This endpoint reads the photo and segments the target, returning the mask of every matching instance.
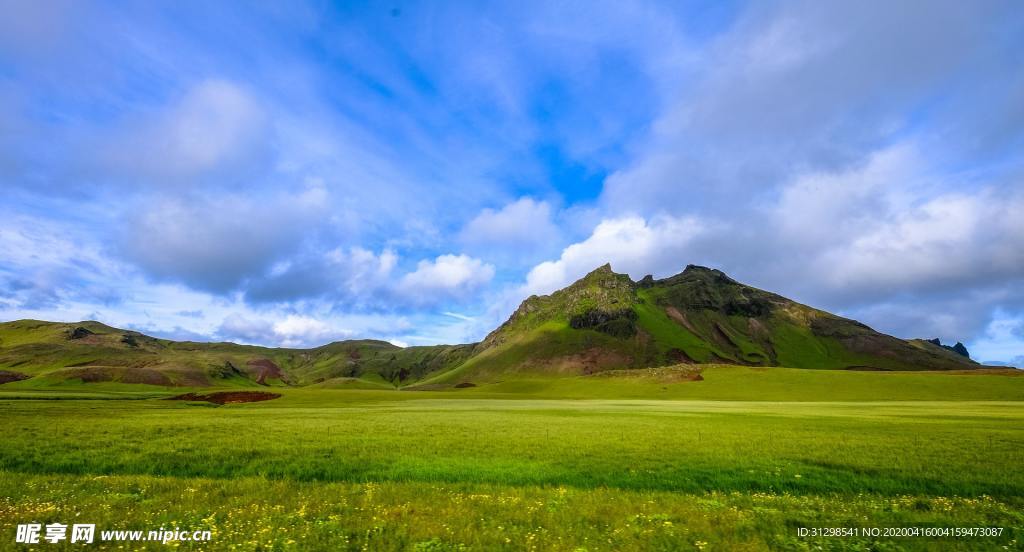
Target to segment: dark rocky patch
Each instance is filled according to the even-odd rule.
[[[22,373],[4,370],[0,370],[0,385],[17,381],[19,381],[31,378],[31,376]]]
[[[666,352],[666,359],[669,364],[694,364],[697,362],[685,353],[686,352],[678,348],[673,348]]]
[[[577,329],[591,329],[620,338],[628,338],[634,336],[637,330],[635,322],[637,317],[636,312],[631,309],[623,309],[615,311],[608,311],[600,309],[590,309],[583,313],[572,316],[569,322],[570,327]]]
[[[224,362],[224,366],[214,366],[211,375],[217,378],[226,379],[235,376],[245,377],[245,374],[240,370],[229,360]]]
[[[84,327],[79,326],[70,331],[68,335],[68,339],[74,340],[81,339],[89,336],[94,335],[94,332]]]
[[[96,365],[99,360],[93,359],[89,360],[68,364],[64,367],[69,368],[82,367]]]
[[[926,341],[958,354],[966,358],[971,358],[967,349],[962,343],[958,341],[955,345],[951,346],[946,345],[942,344],[939,338],[935,338]]]
[[[721,312],[727,315],[739,315],[749,317],[766,317],[772,313],[775,302],[781,299],[774,295],[739,283],[718,270],[692,265],[688,265],[684,272],[666,279],[649,282],[650,286],[659,286],[666,287],[665,300],[666,304],[685,309],[703,309]]]
[[[453,387],[458,388],[471,388],[476,387],[476,384],[475,384],[471,382],[460,382]]]

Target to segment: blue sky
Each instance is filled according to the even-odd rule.
[[[477,340],[505,318],[526,295],[554,291],[605,262],[633,276],[669,276],[691,263],[719,267],[742,281],[857,319],[896,336],[963,340],[980,360],[1024,363],[1024,61],[1024,13],[1012,2],[607,2],[424,3],[28,2],[1,0],[0,66],[0,319],[96,320],[174,338],[306,347],[342,338],[375,337],[409,345]]]

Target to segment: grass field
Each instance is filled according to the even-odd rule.
[[[704,370],[704,381],[675,381],[658,371],[647,376],[509,380],[489,386],[442,392],[288,389],[276,401],[216,407],[154,398],[102,387],[44,391],[0,388],[0,548],[13,547],[15,524],[82,521],[111,529],[211,529],[214,541],[201,549],[280,550],[663,550],[860,549],[864,550],[1019,549],[1024,531],[1024,378],[1000,375],[905,374],[712,367]],[[798,527],[987,526],[1004,528],[1000,537],[952,538],[799,538]]]

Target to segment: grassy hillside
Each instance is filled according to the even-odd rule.
[[[137,332],[116,329],[97,322],[55,323],[29,320],[0,323],[0,383],[13,388],[68,386],[96,383],[167,387],[325,385],[362,385],[393,388],[397,384],[457,365],[467,358],[471,350],[470,346],[438,346],[401,348],[383,341],[359,340],[334,343],[307,350],[271,348],[224,343],[177,342],[149,337]]]
[[[65,386],[99,383],[164,387],[275,386],[316,386],[330,388],[390,388],[417,385],[481,384],[528,376],[558,377],[587,375],[608,370],[645,368],[686,364],[718,364],[868,371],[968,370],[980,367],[964,355],[963,345],[948,348],[926,340],[905,341],[877,332],[864,325],[734,281],[720,271],[690,266],[680,274],[659,281],[647,276],[638,283],[604,265],[564,289],[547,296],[533,296],[525,300],[510,318],[478,344],[400,348],[385,341],[357,340],[338,342],[311,349],[281,349],[223,343],[175,342],[115,328],[97,322],[53,323],[29,320],[0,323],[0,384],[19,388]]]
[[[803,305],[783,297],[736,282],[720,271],[690,265],[682,274],[661,280],[641,281],[641,297],[646,308],[665,315],[649,318],[658,329],[665,325],[665,316],[678,327],[683,327],[686,339],[675,339],[676,348],[664,353],[698,362],[727,361],[734,364],[826,369],[893,370],[957,370],[978,366],[965,357],[923,341],[908,342],[875,331],[863,324]]]
[[[864,325],[734,281],[720,271],[692,266],[675,276],[657,281],[648,276],[638,283],[604,265],[568,287],[549,296],[533,296],[524,301],[507,322],[488,335],[468,361],[452,371],[439,373],[426,383],[493,382],[526,374],[583,375],[613,369],[631,369],[672,365],[714,363],[739,365],[872,371],[958,370],[979,368],[969,358],[923,340],[905,341],[876,332]]]

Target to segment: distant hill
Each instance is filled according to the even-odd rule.
[[[59,323],[29,320],[0,323],[0,383],[17,386],[61,385],[98,382],[186,387],[284,385],[311,385],[368,388],[393,388],[395,383],[414,380],[461,364],[473,350],[469,345],[414,347],[402,348],[387,342],[374,340],[354,340],[334,343],[311,349],[282,349],[224,343],[180,342],[150,337],[138,332],[118,329],[97,322]]]
[[[478,344],[400,348],[384,341],[364,340],[338,342],[311,349],[281,349],[222,343],[175,342],[115,328],[96,322],[57,323],[28,320],[0,323],[0,383],[13,386],[63,385],[96,382],[195,387],[213,386],[302,385],[381,388],[423,383],[438,385],[495,381],[518,374],[578,375],[607,370],[708,363],[842,370],[961,370],[981,367],[968,358],[964,347],[946,347],[933,340],[903,340],[874,331],[867,326],[737,282],[721,271],[692,265],[676,276],[658,280],[648,276],[636,282],[604,265],[564,289],[547,296],[530,296],[510,318]]]

